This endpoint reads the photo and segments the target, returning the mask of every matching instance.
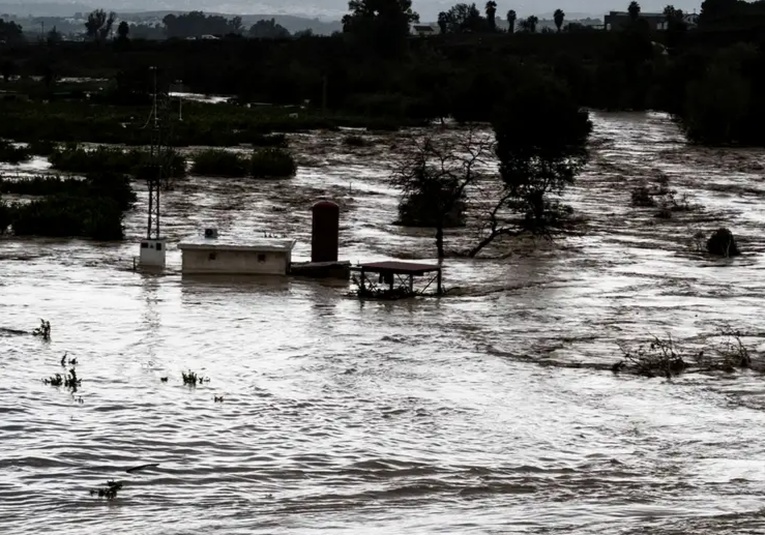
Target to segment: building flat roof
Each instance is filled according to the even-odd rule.
[[[178,248],[182,250],[217,250],[261,252],[291,252],[297,240],[292,239],[276,238],[259,238],[247,237],[227,236],[215,238],[205,238],[201,236],[193,236],[183,240],[178,244]]]
[[[352,271],[359,271],[363,270],[367,272],[382,273],[388,273],[414,275],[422,275],[427,273],[441,270],[441,266],[433,264],[427,264],[406,262],[394,261],[384,261],[371,263],[361,264],[357,266],[352,266]]]

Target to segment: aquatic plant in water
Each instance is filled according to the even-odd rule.
[[[247,175],[249,171],[247,158],[236,153],[222,149],[209,149],[200,152],[194,155],[191,170],[193,174],[204,176],[243,177]]]
[[[0,161],[13,164],[18,164],[30,159],[31,155],[27,148],[20,147],[16,147],[7,141],[0,139]]]
[[[254,150],[251,159],[251,173],[254,178],[276,178],[293,176],[297,170],[297,165],[291,154],[281,149],[273,148]]]
[[[620,345],[624,358],[612,366],[612,371],[616,372],[623,371],[632,371],[637,374],[648,377],[663,376],[669,378],[684,371],[688,366],[682,356],[681,352],[670,334],[665,340],[653,335],[653,340],[647,343],[639,345],[636,349],[629,349]]]
[[[665,339],[654,336],[651,341],[641,344],[634,350],[619,344],[624,357],[611,367],[613,372],[628,372],[647,377],[664,376],[668,379],[692,368],[696,371],[712,372],[717,371],[732,372],[738,369],[748,369],[752,367],[752,359],[749,350],[742,340],[743,334],[738,330],[728,326],[720,329],[717,336],[722,338],[721,344],[696,351],[683,350],[669,333]]]
[[[364,147],[370,144],[363,136],[357,135],[349,135],[343,138],[343,145],[350,147]]]
[[[77,391],[83,381],[78,377],[74,368],[69,370],[68,374],[62,376],[61,374],[57,373],[55,375],[43,380],[44,383],[55,387],[63,386],[68,389],[73,393],[77,392]]]
[[[41,337],[45,341],[50,341],[51,327],[50,323],[42,318],[40,326],[32,331],[33,336],[37,336]]]
[[[188,370],[188,372],[182,372],[182,377],[184,385],[194,387],[205,382],[209,382],[210,379],[194,372],[195,371]]]
[[[114,500],[117,496],[118,492],[123,488],[123,483],[109,480],[111,481],[107,481],[106,486],[96,489],[92,489],[89,494],[92,496],[97,494],[99,498],[104,498],[108,500]]]

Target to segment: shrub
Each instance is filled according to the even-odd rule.
[[[0,200],[0,235],[4,234],[9,226],[12,222],[12,216],[13,212],[12,208],[5,203],[1,198]]]
[[[60,237],[87,237],[99,240],[117,240],[125,237],[122,225],[123,212],[115,200],[104,197],[80,197],[64,194],[58,194],[25,204],[17,204],[12,207],[12,227],[15,234],[20,236],[29,235]]]
[[[348,135],[343,140],[343,145],[350,147],[364,147],[368,145],[367,140],[361,136],[357,135]]]
[[[54,168],[63,171],[82,173],[106,172],[110,173],[137,174],[141,168],[151,163],[151,156],[148,151],[135,149],[126,152],[121,149],[100,146],[92,150],[87,150],[75,144],[68,144],[62,149],[57,149],[52,152],[49,159]],[[165,176],[176,177],[181,177],[185,175],[185,159],[179,154],[173,150],[169,150],[161,156]]]
[[[726,228],[720,228],[711,235],[706,244],[707,251],[711,254],[727,257],[737,256],[741,254],[734,237],[731,231]]]
[[[228,151],[220,149],[210,149],[197,153],[194,157],[191,169],[193,174],[205,176],[238,177],[246,176],[249,172],[247,158],[238,154]]]
[[[38,196],[47,195],[66,194],[83,197],[105,197],[113,199],[121,209],[125,210],[130,208],[132,204],[136,200],[136,196],[131,187],[129,176],[113,173],[91,173],[83,180],[75,178],[62,179],[58,176],[36,176],[30,179],[9,181],[0,179],[0,193],[11,193],[23,195],[33,195]]]
[[[297,164],[291,155],[287,152],[281,149],[269,148],[254,151],[251,160],[251,173],[253,177],[258,178],[288,177],[294,175],[297,170]]]
[[[441,215],[438,209],[438,203],[434,201],[434,192],[428,193],[424,192],[419,194],[413,194],[403,199],[398,208],[399,214],[399,218],[396,224],[413,227],[430,227],[434,228],[438,226],[437,219]],[[465,226],[465,204],[464,200],[458,200],[454,205],[451,211],[445,215],[445,219],[443,223],[443,228],[458,227]]]
[[[12,144],[4,140],[0,140],[0,161],[13,164],[17,164],[30,159],[31,155],[26,148],[16,147]]]
[[[284,134],[254,134],[251,142],[253,146],[260,147],[287,147],[287,140]]]
[[[54,153],[57,147],[55,143],[51,141],[45,140],[39,140],[37,141],[33,141],[29,143],[27,148],[30,153],[34,155],[43,156],[47,157]]]
[[[644,184],[633,189],[631,193],[631,204],[635,207],[652,207],[656,206],[656,202],[653,196],[656,193]]]

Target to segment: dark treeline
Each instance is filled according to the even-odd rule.
[[[497,4],[491,0],[481,11],[474,5],[460,4],[442,14],[442,34],[428,37],[412,37],[408,28],[419,19],[408,0],[361,0],[350,2],[350,13],[343,19],[344,33],[324,37],[306,35],[299,38],[248,39],[237,21],[220,18],[221,31],[235,29],[240,33],[218,40],[185,40],[183,29],[172,30],[179,38],[161,42],[124,38],[109,42],[11,45],[0,47],[1,74],[7,79],[16,75],[38,75],[50,80],[65,76],[108,76],[112,81],[106,103],[121,104],[150,88],[149,66],[157,65],[168,81],[179,80],[194,92],[235,95],[242,102],[266,102],[289,105],[306,104],[324,112],[409,124],[451,116],[460,121],[490,121],[505,95],[523,84],[530,70],[548,73],[565,82],[580,105],[599,109],[628,110],[653,109],[667,111],[681,119],[691,140],[708,143],[765,144],[765,135],[757,125],[765,119],[765,108],[757,97],[765,87],[762,17],[765,1],[748,3],[732,0],[705,0],[697,29],[688,29],[677,10],[667,5],[667,18],[677,21],[665,31],[651,31],[636,3],[629,4],[630,20],[615,31],[575,31],[566,27],[564,12],[556,12],[556,33],[536,33],[534,20],[517,21],[504,31],[497,26]],[[272,23],[264,22],[258,31],[279,33]],[[188,14],[185,20],[190,28],[192,20],[212,18]],[[167,19],[168,30],[177,24]],[[516,17],[511,9],[505,20]]]

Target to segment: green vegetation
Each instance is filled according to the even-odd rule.
[[[237,153],[225,150],[209,149],[198,153],[193,157],[192,172],[198,175],[206,176],[237,177],[252,176],[256,178],[276,178],[293,176],[297,170],[297,166],[292,156],[286,150],[275,148],[255,149],[249,159],[245,156]]]
[[[41,337],[45,341],[50,341],[51,327],[50,322],[43,319],[40,319],[41,323],[39,327],[32,331],[33,336]]]
[[[188,370],[188,372],[182,372],[183,384],[187,386],[194,387],[210,381],[210,379],[194,372],[195,371]]]
[[[227,146],[258,143],[266,133],[353,126],[387,130],[452,117],[460,121],[488,121],[498,113],[503,97],[524,85],[531,69],[550,74],[568,87],[576,104],[593,108],[668,111],[680,120],[692,141],[703,143],[765,144],[765,108],[756,97],[765,90],[765,51],[760,45],[760,28],[765,18],[762,2],[707,0],[703,3],[698,28],[688,28],[681,11],[669,5],[664,11],[669,29],[655,31],[637,4],[621,7],[630,13],[615,31],[598,31],[568,22],[562,10],[555,11],[553,28],[544,29],[534,14],[518,21],[513,9],[500,24],[495,1],[482,6],[456,3],[438,16],[441,34],[424,39],[410,37],[408,26],[418,19],[416,1],[353,0],[343,21],[343,33],[327,37],[304,35],[293,39],[268,21],[249,31],[238,20],[198,13],[168,16],[154,33],[182,38],[163,41],[141,40],[138,26],[122,32],[110,47],[101,33],[110,29],[108,13],[94,12],[87,28],[88,42],[19,43],[17,28],[7,27],[5,40],[15,44],[0,50],[0,64],[9,94],[0,103],[0,137],[22,141],[45,139],[60,141],[147,144],[149,131],[143,128],[149,111],[153,72],[149,68],[156,65],[161,89],[180,79],[188,91],[234,96],[233,104],[184,103],[183,120],[174,122],[170,137],[176,145]],[[63,76],[106,77],[102,90],[90,83],[79,89],[58,81]],[[181,39],[205,31],[221,34],[220,41]],[[33,75],[42,77],[37,83],[24,78]],[[174,100],[171,113],[181,112]]]
[[[91,490],[90,493],[91,496],[96,495],[101,498],[104,498],[110,501],[116,499],[118,493],[124,486],[122,482],[108,481],[107,482],[106,486],[101,488]]]
[[[750,351],[742,340],[743,335],[741,331],[725,325],[715,336],[718,342],[700,350],[690,350],[682,347],[668,334],[666,338],[652,336],[650,341],[639,344],[635,349],[620,345],[623,358],[612,365],[613,373],[626,372],[648,377],[664,377],[668,379],[691,370],[706,372],[721,371],[730,373],[751,368],[752,362]]]
[[[364,147],[370,144],[363,136],[357,135],[350,135],[343,138],[343,144],[348,147]]]
[[[251,158],[251,175],[255,178],[276,178],[293,176],[297,170],[297,165],[293,157],[287,152],[280,149],[268,148],[254,151]]]
[[[51,155],[55,152],[57,147],[55,143],[51,141],[45,140],[36,140],[30,142],[27,148],[30,153],[34,155],[47,157]]]
[[[46,196],[28,203],[0,204],[0,226],[3,216],[15,235],[35,235],[55,237],[88,237],[100,240],[116,240],[124,237],[122,224],[123,212],[129,208],[136,199],[126,175],[108,173],[89,174],[84,180],[73,178],[63,180],[57,177],[39,177],[23,181],[0,180],[0,192]]]
[[[62,376],[60,373],[56,373],[55,375],[42,380],[46,384],[56,387],[63,386],[68,389],[73,393],[76,393],[83,380],[77,377],[75,369],[71,368],[68,373]]]
[[[127,151],[117,148],[112,148],[100,146],[92,150],[88,150],[75,144],[69,144],[63,148],[54,150],[49,159],[54,169],[62,171],[81,173],[107,173],[138,174],[140,169],[150,163],[152,157],[147,151],[134,149]],[[185,159],[180,155],[172,151],[166,157],[166,174],[171,177],[181,177],[186,174]]]
[[[7,141],[0,139],[0,162],[4,162],[13,164],[17,164],[30,159],[31,155],[27,148],[21,147],[17,147]]]
[[[209,176],[232,177],[242,177],[249,174],[248,161],[246,157],[234,152],[223,150],[210,149],[198,153],[194,155],[191,170],[194,175]]]

